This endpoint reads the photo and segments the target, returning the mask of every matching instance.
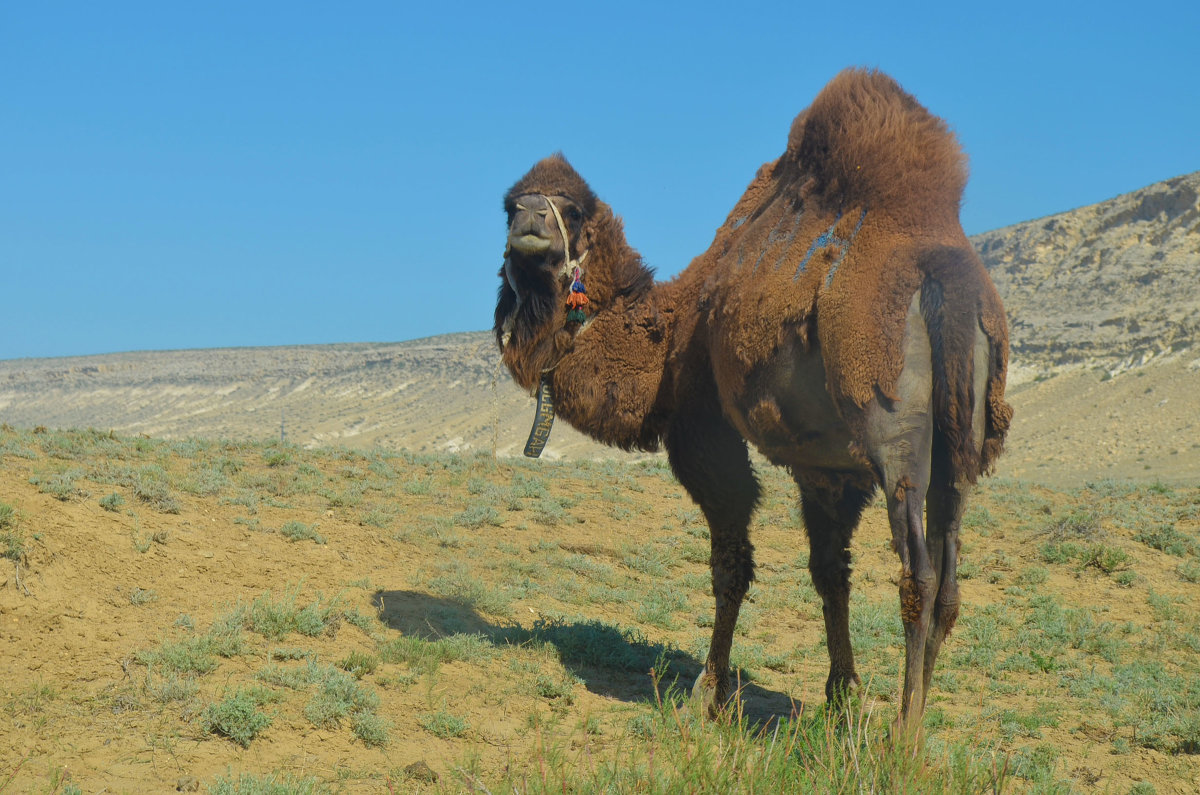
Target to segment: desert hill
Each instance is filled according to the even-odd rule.
[[[1010,321],[1013,363],[1048,376],[1061,365],[1088,364],[1114,370],[1143,363],[1176,350],[1194,347],[1200,334],[1200,171],[1158,183],[1098,204],[981,234],[972,238],[1004,300]]]
[[[280,438],[302,445],[380,446],[418,451],[452,451],[495,447],[500,455],[519,455],[528,432],[533,405],[500,368],[494,341],[488,332],[468,332],[397,343],[372,343],[127,353],[94,356],[0,361],[0,420],[22,428],[40,425],[56,428],[89,427],[165,438],[196,437],[242,439]],[[555,427],[549,456],[589,457],[604,449],[561,423]]]
[[[1103,477],[1181,481],[1200,477],[1200,295],[1200,171],[1083,208],[981,234],[973,238],[1004,299],[1012,331],[1011,399],[1018,413],[1000,473],[1068,486]],[[500,371],[494,341],[483,331],[404,342],[113,354],[87,357],[0,361],[0,420],[16,426],[87,427],[168,438],[193,436],[236,439],[280,437],[301,445],[381,446],[419,451],[494,450],[500,455],[519,455],[532,420],[533,402]],[[595,444],[561,422],[556,424],[546,455],[552,457],[626,456]]]

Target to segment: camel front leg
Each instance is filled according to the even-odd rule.
[[[802,514],[810,545],[809,567],[814,586],[822,600],[830,667],[825,689],[827,698],[831,702],[842,697],[861,683],[855,669],[849,629],[849,610],[851,562],[850,541],[865,506],[874,491],[874,484],[860,485],[854,476],[841,473],[826,473],[797,470],[792,474],[800,488]]]
[[[705,666],[693,689],[693,695],[712,719],[718,715],[729,696],[729,662],[733,636],[742,601],[753,577],[753,550],[748,537],[749,524],[758,499],[759,490],[743,439],[722,416],[714,401],[706,410],[681,410],[674,419],[665,439],[670,463],[677,478],[704,513],[710,527],[712,583],[716,611],[710,647]]]
[[[729,697],[729,663],[733,637],[741,604],[753,575],[752,549],[744,529],[740,532],[735,528],[719,531],[713,528],[711,565],[715,608],[715,617],[709,652],[703,670],[693,687],[693,696],[709,718],[717,718]]]

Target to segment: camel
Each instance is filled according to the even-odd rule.
[[[837,75],[793,122],[784,155],[762,166],[706,251],[671,281],[658,282],[625,238],[622,222],[559,153],[537,163],[504,197],[509,231],[493,328],[505,363],[520,387],[552,397],[558,415],[598,441],[625,449],[666,450],[672,471],[709,522],[715,618],[707,660],[692,693],[713,718],[729,699],[729,655],[739,608],[755,571],[748,527],[761,493],[746,446],[752,443],[772,464],[788,467],[799,489],[813,581],[822,601],[830,664],[825,696],[834,701],[858,685],[848,626],[852,534],[876,488],[885,494],[893,545],[901,563],[899,593],[906,648],[898,726],[918,728],[936,658],[960,611],[956,569],[961,521],[970,489],[1000,454],[1013,411],[1004,400],[1008,350],[1007,326],[999,297],[958,222],[966,176],[965,157],[951,131],[889,77],[875,70],[848,69]]]

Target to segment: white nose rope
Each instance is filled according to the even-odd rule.
[[[570,259],[570,242],[566,227],[558,209],[550,197],[544,197],[549,205],[558,225],[560,233],[564,243],[565,264],[562,271],[561,276],[567,277],[572,276],[575,268],[579,267],[582,275],[582,264],[587,257],[589,251],[585,251],[577,260]]]

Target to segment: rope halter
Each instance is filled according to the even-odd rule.
[[[575,268],[579,268],[579,273],[583,274],[582,264],[587,257],[590,250],[585,250],[578,259],[572,260],[570,256],[570,240],[567,229],[560,213],[553,200],[548,195],[544,197],[556,220],[564,246],[564,255],[565,262],[559,278],[573,276]]]

